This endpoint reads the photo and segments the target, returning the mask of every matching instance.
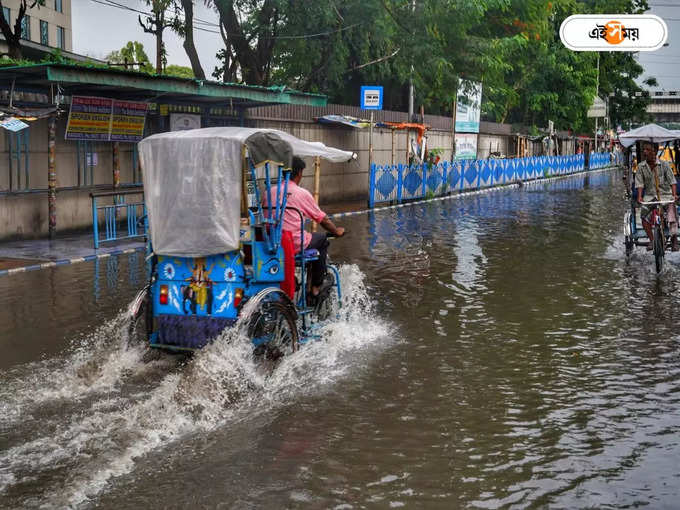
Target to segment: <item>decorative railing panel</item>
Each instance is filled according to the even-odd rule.
[[[435,165],[371,165],[370,177],[369,202],[371,208],[377,203],[394,202],[440,196],[454,192],[473,190],[558,175],[566,175],[584,170],[585,158],[583,154],[559,156],[539,156],[511,159],[462,160],[451,162],[446,161]],[[617,153],[613,156],[608,153],[590,153],[589,158],[589,169],[596,169],[623,164],[623,154]]]

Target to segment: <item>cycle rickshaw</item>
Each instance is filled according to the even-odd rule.
[[[625,213],[623,226],[625,251],[626,256],[630,256],[636,246],[648,247],[651,242],[655,263],[655,267],[657,274],[662,270],[666,251],[671,247],[668,225],[664,216],[664,206],[673,205],[675,201],[654,201],[638,203],[632,164],[628,161],[625,170],[626,174],[624,181],[628,187],[627,194],[630,198],[630,210]],[[629,148],[635,144],[637,157],[641,160],[641,143],[646,142],[657,144],[671,141],[679,138],[676,133],[654,124],[650,124],[619,135],[620,142],[624,147]],[[651,221],[653,237],[651,241],[643,227],[641,217],[641,206],[646,206],[652,208]],[[656,179],[656,197],[661,196]]]
[[[193,351],[205,347],[238,322],[253,344],[254,351],[271,359],[297,349],[300,344],[314,337],[314,327],[330,316],[332,303],[341,304],[340,281],[337,268],[330,263],[321,295],[315,306],[308,306],[306,266],[319,255],[316,249],[287,254],[295,259],[297,284],[285,291],[284,279],[288,278],[282,236],[283,213],[287,208],[286,201],[292,156],[320,157],[332,162],[345,162],[355,158],[355,154],[326,146],[318,142],[308,142],[278,130],[231,127],[218,127],[156,134],[139,142],[139,158],[143,171],[144,189],[150,235],[151,279],[131,305],[132,327],[152,348],[174,351]],[[263,192],[269,197],[266,207],[262,205]]]

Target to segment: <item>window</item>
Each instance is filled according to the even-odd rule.
[[[10,8],[6,7],[3,7],[3,13],[4,17],[8,24],[10,23]]]
[[[23,39],[30,40],[30,16],[26,15],[25,14],[21,21],[21,38]]]
[[[62,0],[55,0],[55,10],[58,12],[62,13],[63,11]]]
[[[48,28],[48,22],[41,19],[40,24],[40,40],[42,45],[46,45],[47,46],[49,45]]]
[[[64,49],[65,41],[64,27],[57,27],[57,47],[61,49]]]

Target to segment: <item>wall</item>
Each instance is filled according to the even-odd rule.
[[[0,134],[0,239],[36,237],[45,236],[48,232],[47,209],[48,139],[46,118],[29,123],[29,170],[30,190],[9,190],[9,163],[8,140],[9,134],[4,129]],[[65,115],[57,121],[56,156],[57,194],[57,232],[91,228],[91,203],[89,195],[94,190],[111,189],[113,181],[113,165],[112,142],[93,143],[92,147],[97,156],[97,165],[94,169],[94,185],[78,186],[77,142],[63,140],[67,119]],[[120,143],[120,181],[122,185],[131,184],[133,175],[133,144]],[[22,163],[21,177],[24,184],[24,168]],[[13,162],[15,176],[17,162]]]
[[[322,161],[320,199],[321,205],[341,201],[368,200],[369,184],[369,130],[316,123],[314,117],[328,113],[352,113],[359,109],[338,105],[330,105],[326,108],[278,106],[258,108],[250,111],[246,121],[247,126],[280,129],[300,138],[355,152],[359,157],[350,163],[334,164]],[[0,239],[38,237],[43,237],[48,233],[47,210],[47,119],[30,122],[29,135],[30,191],[9,189],[9,157],[6,132],[0,133]],[[111,142],[93,143],[93,150],[97,155],[97,165],[94,171],[94,184],[85,186],[78,182],[77,143],[64,140],[67,115],[58,118],[56,147],[57,199],[57,232],[91,229],[91,204],[89,192],[112,188],[112,146]],[[386,128],[375,128],[373,160],[376,164],[405,163],[407,138],[406,131]],[[511,126],[482,122],[478,145],[478,159],[487,158],[490,151],[514,157],[516,149],[516,136],[511,134]],[[427,132],[429,148],[443,148],[442,160],[450,160],[452,149],[451,118],[425,115],[425,121],[433,127]],[[120,143],[121,185],[131,184],[133,180],[133,144]],[[376,119],[398,122],[407,115],[402,112],[376,112]],[[309,160],[302,185],[313,190],[313,161]],[[528,155],[543,154],[540,142],[528,143]],[[156,124],[149,118],[148,123],[150,134]]]
[[[320,141],[327,145],[357,153],[358,157],[356,161],[343,164],[335,164],[322,161],[321,172],[320,205],[343,201],[367,200],[369,188],[369,130],[318,123],[313,120],[301,120],[289,118],[285,120],[252,117],[245,119],[249,127],[272,128],[288,132],[300,138],[312,141]],[[373,132],[373,162],[380,165],[406,163],[407,135],[406,130],[394,130],[387,128],[375,128]],[[485,133],[481,132],[478,139],[478,159],[488,158],[491,152],[499,152],[505,156],[514,156],[514,135]],[[441,129],[431,129],[426,133],[428,148],[443,148],[441,160],[450,160],[452,152],[452,132]],[[313,189],[313,162],[310,158],[301,184],[309,189]],[[528,156],[542,154],[542,144],[538,142],[528,142]],[[489,123],[482,123],[481,129],[489,129]]]

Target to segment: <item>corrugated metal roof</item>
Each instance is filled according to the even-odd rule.
[[[58,63],[45,63],[32,65],[0,67],[0,81],[16,80],[17,91],[23,87],[48,92],[52,84],[59,84],[67,95],[105,93],[110,96],[128,99],[149,100],[162,97],[165,102],[179,101],[205,103],[220,103],[232,102],[239,106],[246,107],[267,104],[284,104],[314,106],[326,106],[327,100],[325,95],[305,93],[281,87],[266,87],[201,80],[163,75],[149,75],[145,73],[94,66],[75,65]]]

